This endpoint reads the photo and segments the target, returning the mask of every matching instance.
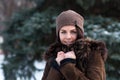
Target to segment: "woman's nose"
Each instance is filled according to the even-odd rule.
[[[69,32],[66,36],[67,39],[70,39],[71,38],[71,34]]]

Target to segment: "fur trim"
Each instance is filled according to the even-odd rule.
[[[89,55],[91,52],[92,51],[96,50],[97,51],[100,53],[101,53],[101,55],[104,61],[106,61],[107,55],[107,50],[104,42],[92,40],[86,39],[80,39],[78,40],[74,43],[68,47],[67,46],[60,43],[55,42],[55,43],[50,46],[44,55],[44,59],[47,60],[50,58],[56,58],[57,54],[57,52],[62,51],[67,52],[72,50],[75,51],[76,57],[78,57],[80,59],[87,59]]]

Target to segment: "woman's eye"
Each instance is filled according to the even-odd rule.
[[[67,32],[63,31],[60,33],[64,34]]]
[[[75,31],[71,31],[72,34],[77,34],[77,32]]]

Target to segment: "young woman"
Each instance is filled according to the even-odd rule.
[[[84,18],[79,14],[76,12],[72,10],[66,10],[68,11],[64,11],[59,15],[58,16],[56,20],[56,32],[57,38],[56,42],[52,44],[46,52],[44,56],[44,57],[46,60],[46,64],[42,80],[106,80],[105,65],[104,65],[106,60],[107,54],[107,50],[105,44],[102,42],[93,40],[85,39],[84,36],[84,30],[83,26],[84,22]]]

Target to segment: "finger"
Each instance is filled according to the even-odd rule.
[[[59,56],[65,54],[63,53],[58,53],[57,55]]]

